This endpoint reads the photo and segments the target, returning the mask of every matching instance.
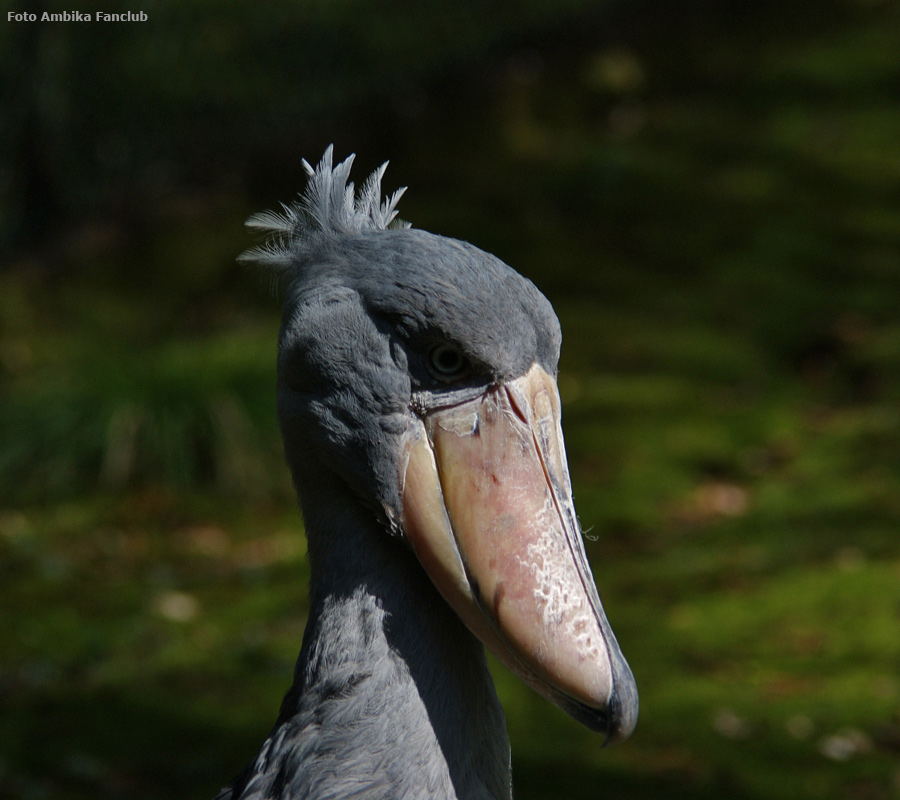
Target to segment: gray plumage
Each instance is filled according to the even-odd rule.
[[[315,170],[304,162],[310,177],[305,195],[281,214],[257,214],[247,224],[270,235],[268,241],[245,256],[286,273],[287,289],[278,350],[278,410],[285,450],[305,519],[311,568],[310,614],[292,686],[284,701],[275,727],[254,761],[216,800],[447,798],[510,798],[509,748],[505,725],[481,645],[434,588],[403,536],[402,457],[416,413],[521,375],[535,362],[555,376],[560,343],[559,325],[549,303],[532,284],[496,258],[464,242],[396,226],[396,204],[402,190],[382,202],[380,185],[384,166],[372,175],[358,196],[348,178],[352,157],[333,167],[331,147]],[[436,377],[427,356],[439,344],[457,348],[465,360],[466,372],[451,383]]]

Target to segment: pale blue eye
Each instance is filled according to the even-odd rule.
[[[435,377],[446,379],[461,376],[466,370],[468,366],[468,361],[461,351],[455,346],[447,344],[438,344],[430,350],[428,356],[428,365]]]

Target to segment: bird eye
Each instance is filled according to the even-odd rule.
[[[454,346],[447,344],[439,344],[432,348],[428,355],[428,366],[435,377],[446,380],[461,376],[466,370],[468,366],[468,361],[461,351]]]

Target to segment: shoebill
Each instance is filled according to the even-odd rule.
[[[309,617],[293,681],[271,734],[247,769],[219,795],[219,800],[511,798],[510,753],[504,718],[486,663],[483,646],[536,691],[610,742],[628,736],[637,720],[637,697],[633,677],[607,621],[588,565],[573,502],[560,422],[560,402],[555,380],[561,340],[559,324],[550,304],[534,285],[497,258],[469,244],[412,228],[395,220],[399,192],[382,200],[380,167],[357,193],[348,179],[353,156],[334,166],[330,147],[316,168],[303,161],[309,176],[304,195],[282,213],[256,214],[247,225],[268,235],[265,243],[244,256],[284,273],[286,292],[277,358],[277,405],[284,446],[305,521],[311,574]]]

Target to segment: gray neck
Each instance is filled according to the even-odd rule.
[[[254,767],[260,780],[267,775],[274,789],[252,797],[466,798],[510,798],[509,747],[503,715],[486,665],[483,648],[437,593],[404,541],[390,536],[352,494],[320,478],[313,487],[304,479],[301,499],[306,523],[312,576],[310,614],[292,688],[284,699],[279,720]]]

